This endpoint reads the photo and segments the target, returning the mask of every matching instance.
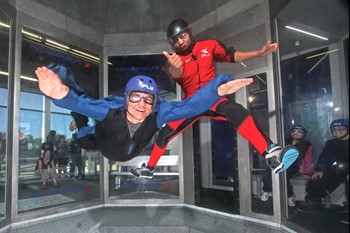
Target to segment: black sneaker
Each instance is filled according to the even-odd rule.
[[[145,165],[147,164],[143,163],[140,168],[136,168],[130,169],[130,172],[134,175],[138,177],[152,179],[153,177],[153,169],[151,169],[147,166]]]

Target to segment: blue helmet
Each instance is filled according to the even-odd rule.
[[[343,126],[347,128],[348,130],[349,128],[349,123],[348,119],[335,119],[337,120],[333,120],[330,125],[330,129],[332,132],[332,128],[338,126]]]
[[[126,85],[124,93],[125,97],[125,106],[127,106],[128,98],[130,93],[134,91],[149,93],[153,95],[154,95],[154,104],[153,106],[157,103],[158,99],[158,87],[156,81],[151,78],[147,76],[139,75],[131,78]]]
[[[304,137],[305,137],[307,132],[306,128],[301,125],[295,125],[290,129],[290,133],[291,131],[296,129],[297,130],[302,130],[303,132]]]

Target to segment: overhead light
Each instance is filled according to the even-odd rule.
[[[8,72],[0,71],[0,75],[8,76]]]
[[[315,37],[320,39],[325,40],[326,40],[327,42],[328,38],[320,36],[316,34],[305,31],[294,27],[289,26],[285,26],[286,28],[292,30],[302,33]]]
[[[89,54],[83,52],[75,49],[71,49],[73,52],[78,53],[85,56],[89,57],[98,61],[99,61],[99,58],[95,56],[93,56]]]
[[[259,75],[255,75],[262,83],[267,84]]]
[[[20,76],[20,78],[26,80],[36,82],[37,82],[39,81],[35,78],[30,77],[26,76]],[[8,72],[2,71],[0,71],[0,74],[5,76],[8,77]]]
[[[239,63],[246,68],[247,66],[242,62]]]
[[[321,53],[307,57],[305,58],[308,59],[309,59],[319,56],[326,54],[327,54],[338,51],[338,49],[335,49],[333,50]]]
[[[22,29],[22,33],[32,38],[36,39],[40,41],[44,38],[40,36],[30,32],[23,30]]]
[[[31,32],[25,31],[27,30],[22,30],[22,33],[28,36],[30,39],[38,42],[41,43],[44,41],[45,41],[45,44],[49,46],[57,49],[62,50],[76,56],[80,57],[80,58],[88,60],[92,62],[99,63],[100,60],[99,57],[94,56],[76,49],[71,48],[68,46],[51,39],[46,38],[45,40],[43,39],[45,38],[41,36]],[[9,28],[11,27],[7,24],[0,22],[0,26]],[[109,65],[113,65],[112,63],[108,62]]]
[[[21,79],[28,80],[29,81],[38,82],[38,79],[25,76],[21,76]]]
[[[0,21],[0,26],[8,28],[10,28],[10,26],[1,22]]]
[[[57,42],[53,40],[47,39],[46,39],[45,43],[48,44],[52,44],[58,47],[69,50],[71,48],[67,46]]]
[[[326,53],[316,64],[307,71],[308,74],[312,72],[311,71],[315,69],[328,55],[328,53]]]
[[[249,96],[248,99],[249,103],[252,103],[255,99],[257,97],[251,96]]]

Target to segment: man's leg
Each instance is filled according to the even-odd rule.
[[[179,134],[190,126],[201,117],[197,116],[195,117],[184,120],[181,120],[174,122],[169,123],[160,130],[150,156],[149,160],[147,164],[142,164],[140,168],[135,168],[130,170],[131,173],[138,177],[153,178],[153,171],[159,160],[161,156],[165,153],[168,143]]]
[[[268,166],[273,169],[274,173],[278,173],[283,171],[287,169],[297,158],[299,154],[298,150],[294,147],[290,146],[283,148],[277,144],[271,143],[270,139],[264,137],[257,127],[252,117],[248,111],[240,105],[236,103],[232,100],[227,100],[220,103],[216,108],[216,112],[225,117],[234,125],[238,132],[256,148],[260,154],[266,158]]]

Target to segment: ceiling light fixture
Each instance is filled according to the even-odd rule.
[[[294,27],[289,26],[285,26],[286,28],[292,30],[302,33],[315,37],[316,37],[320,39],[325,40],[326,40],[327,42],[328,38],[320,36],[316,34],[305,31]]]
[[[0,26],[7,27],[5,28],[10,28],[10,26],[1,22],[0,21]]]
[[[67,52],[71,54],[87,60],[98,64],[100,60],[99,57],[94,56],[76,49],[71,48],[68,46],[60,43],[54,40],[46,38],[46,39],[43,37],[34,33],[23,30],[22,29],[22,33],[28,36],[30,39],[38,42],[41,43],[45,40],[45,44],[53,48],[59,49],[59,50]],[[11,26],[0,21],[0,26],[8,28]],[[113,65],[112,63],[108,62],[109,65]]]
[[[26,76],[20,76],[20,78],[26,80],[36,82],[38,82],[38,79]],[[0,74],[5,76],[8,77],[8,72],[2,71],[0,71]]]
[[[246,68],[247,66],[242,62],[240,62],[241,65]]]
[[[327,54],[338,51],[338,49],[334,49],[334,50],[329,51],[317,54],[307,57],[305,58],[308,59],[309,59],[319,56],[326,54]]]

